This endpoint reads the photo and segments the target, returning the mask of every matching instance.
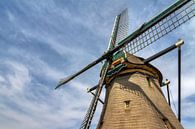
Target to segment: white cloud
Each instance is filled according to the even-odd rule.
[[[186,127],[184,128],[190,129],[194,129],[195,127],[194,121],[195,117],[194,115],[195,113],[195,103],[192,101],[185,102],[185,100],[182,104],[182,110],[181,115],[182,113],[182,118],[188,118],[186,119],[188,120],[184,119],[182,122],[182,124]]]
[[[9,11],[7,11],[7,14],[10,21],[13,22],[15,21],[15,16]]]
[[[7,51],[11,54],[20,58],[27,69],[30,70],[31,74],[41,75],[44,77],[42,78],[47,78],[55,81],[60,79],[58,78],[60,78],[65,76],[63,71],[58,70],[56,67],[49,66],[51,65],[47,63],[43,60],[37,55],[33,53],[29,53],[29,52],[25,50],[20,50],[15,48],[11,48]],[[10,61],[9,64],[15,67],[16,67],[14,63],[18,64],[18,63],[14,61]],[[22,65],[21,63],[20,65]]]
[[[0,83],[1,83],[5,82],[5,78],[2,76],[0,76]]]
[[[7,84],[5,88],[5,86],[3,87],[2,85],[2,89],[3,88],[10,90],[10,92],[9,93],[17,91],[15,92],[22,92],[23,89],[31,82],[31,78],[29,72],[29,71],[26,66],[20,63],[13,61],[6,61],[4,62],[5,64],[8,68],[8,73],[3,73],[5,74],[1,76],[1,83],[6,84]],[[4,94],[6,94],[5,92]]]
[[[186,121],[182,122],[185,126],[186,129],[194,129],[195,127],[195,123],[193,122]]]
[[[1,89],[0,96],[5,99],[0,99],[1,103],[0,106],[1,111],[0,120],[3,116],[4,118],[13,119],[11,124],[6,123],[1,123],[1,127],[10,128],[15,128],[18,124],[23,123],[20,125],[20,129],[25,129],[27,128],[32,129],[36,128],[37,129],[41,129],[46,127],[53,128],[70,128],[74,126],[84,115],[85,111],[79,109],[80,107],[84,107],[88,105],[88,100],[84,94],[87,94],[82,91],[86,88],[81,89],[82,85],[78,82],[73,82],[73,85],[68,85],[73,88],[66,91],[62,89],[55,91],[50,90],[50,88],[45,86],[42,84],[33,84],[35,83],[28,84],[28,86],[41,87],[41,93],[36,93],[37,91],[33,91],[29,89],[23,87],[26,82],[29,82],[24,80],[23,76],[19,76],[23,78],[16,78],[21,83],[15,82],[21,85],[20,89],[24,92],[14,92],[15,88],[12,91],[10,88],[5,88]],[[15,62],[12,62],[13,65],[17,65],[15,71],[19,72],[21,75],[25,75],[26,71],[25,70],[21,70],[23,65],[19,64]],[[12,80],[8,78],[8,84],[3,84],[3,86],[7,87]],[[12,95],[6,95],[11,91]],[[9,74],[14,77],[15,73],[14,71],[13,75]],[[14,107],[9,105],[10,102],[12,106],[15,105]],[[68,92],[73,89],[74,91]],[[16,109],[12,109],[15,107]]]

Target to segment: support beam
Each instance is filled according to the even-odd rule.
[[[170,91],[169,86],[170,82],[167,78],[165,81],[165,82],[162,83],[161,87],[166,86],[167,88],[167,101],[170,107],[171,107],[170,98]]]
[[[91,88],[87,88],[87,91],[88,93],[95,90],[98,86],[97,84],[96,86],[95,86]]]
[[[165,82],[167,86],[167,91],[168,103],[171,108],[170,98],[170,94],[169,87],[170,82],[167,78],[166,81],[167,82]]]
[[[181,47],[178,47],[178,119],[181,123]]]
[[[99,98],[98,99],[104,106],[104,102]],[[96,95],[91,91],[88,92],[90,93],[94,96]]]
[[[181,39],[179,39],[175,44],[165,49],[150,57],[144,60],[144,63],[148,63],[163,55],[171,51],[171,50],[175,50],[174,49],[179,47],[184,44],[184,41]]]

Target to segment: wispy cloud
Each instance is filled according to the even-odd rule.
[[[162,1],[140,0],[142,2],[109,0],[110,1],[59,1],[61,0],[29,1],[22,0],[20,1],[0,1],[0,8],[1,23],[0,28],[0,53],[0,83],[1,87],[0,94],[0,122],[1,128],[6,129],[20,128],[21,129],[41,129],[45,128],[52,129],[57,129],[65,128],[69,129],[78,128],[84,116],[92,96],[86,93],[86,88],[97,84],[99,76],[99,70],[100,66],[96,66],[94,69],[89,71],[81,77],[69,83],[63,88],[56,90],[53,89],[59,79],[73,73],[99,56],[105,51],[110,34],[114,18],[121,10],[127,7],[129,8],[130,22],[130,32],[139,25],[150,18],[160,10],[161,10],[173,2],[172,0],[166,2]],[[194,59],[194,35],[188,35],[188,32],[194,32],[194,20],[181,29],[182,31],[172,34],[173,36],[160,41],[154,45],[143,51],[142,56],[147,57],[170,45],[171,42],[175,42],[179,36],[186,37],[186,44],[184,48],[183,58],[186,63],[182,65],[183,67],[183,85],[182,93],[184,102],[183,106],[190,108],[189,112],[184,114],[185,126],[191,128],[195,126],[191,124],[189,127],[189,117],[195,119],[189,114],[194,111],[194,101],[186,101],[194,95],[193,80],[195,68],[193,61]],[[153,63],[161,70],[165,77],[170,79],[173,86],[171,88],[174,96],[177,96],[177,67],[176,51],[168,56],[163,57],[159,60]],[[99,105],[98,110],[95,116],[93,124],[94,128],[101,112],[101,105]],[[175,103],[178,99],[175,97]]]
[[[83,116],[84,110],[79,110],[80,106],[84,107],[88,103],[87,99],[85,100],[86,96],[82,96],[82,89],[79,87],[83,85],[78,82],[73,82],[70,86],[75,88],[78,94],[74,96],[69,93],[64,94],[63,90],[56,91],[51,92],[51,90],[43,84],[31,82],[31,78],[29,74],[30,69],[29,69],[21,63],[12,61],[7,62],[9,68],[8,70],[9,72],[1,77],[1,89],[0,93],[1,97],[0,101],[1,101],[0,107],[1,111],[1,119],[4,118],[10,119],[13,121],[12,124],[8,124],[8,121],[1,123],[2,127],[15,128],[19,124],[24,123],[20,127],[21,129],[30,128],[34,129],[35,128],[39,129],[47,127],[54,128],[67,128],[74,127],[80,118],[76,115]],[[32,91],[32,86],[38,88],[36,91]],[[80,96],[80,101],[76,101],[78,96]],[[49,69],[44,67],[43,69],[47,70]],[[72,101],[72,105],[68,104]],[[6,80],[2,78],[7,78]],[[47,71],[50,72],[52,71]],[[37,87],[42,87],[40,88]]]

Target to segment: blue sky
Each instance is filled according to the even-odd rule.
[[[97,84],[99,78],[100,64],[88,71],[58,90],[53,90],[60,79],[78,70],[98,57],[106,50],[115,16],[125,8],[129,8],[129,33],[156,14],[175,2],[175,0],[107,0],[48,0],[1,0],[0,3],[0,99],[0,129],[74,129],[79,127],[90,101],[92,96],[86,93],[86,88]],[[146,58],[163,49],[171,45],[180,38],[185,39],[185,44],[182,49],[182,123],[186,129],[195,129],[195,89],[193,80],[195,77],[195,50],[195,18],[141,52],[136,54]],[[176,50],[151,63],[162,71],[164,78],[168,78],[171,82],[171,91],[173,95],[173,102],[177,105],[177,52]],[[93,129],[98,120],[101,109],[101,105],[99,105],[93,123]],[[177,110],[172,105],[174,112],[177,112]]]

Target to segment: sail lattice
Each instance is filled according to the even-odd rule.
[[[153,43],[165,35],[169,33],[180,26],[181,25],[189,20],[194,16],[195,16],[195,0],[191,0],[191,1],[187,3],[182,7],[169,14],[169,15],[163,18],[158,22],[153,25],[153,26],[149,28],[132,40],[122,48],[124,50],[132,54],[133,54],[139,51]],[[140,26],[140,31],[145,28],[145,24],[143,24],[141,28]]]

